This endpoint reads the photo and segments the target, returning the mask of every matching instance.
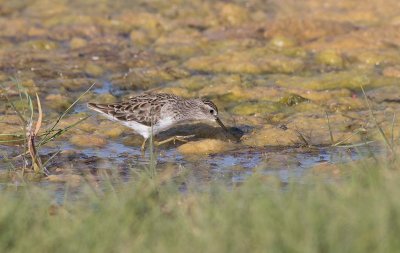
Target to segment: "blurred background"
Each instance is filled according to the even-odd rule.
[[[2,135],[22,131],[19,116],[6,100],[12,101],[17,109],[25,110],[26,102],[20,99],[21,92],[26,92],[32,96],[37,92],[42,101],[44,116],[43,130],[47,129],[78,97],[94,83],[93,87],[60,122],[60,127],[65,127],[91,114],[85,107],[86,102],[115,102],[146,91],[171,93],[185,97],[206,97],[213,100],[220,109],[223,121],[242,136],[239,144],[227,140],[217,127],[200,124],[172,130],[159,138],[170,136],[175,133],[196,134],[195,140],[185,145],[177,144],[164,147],[158,151],[161,164],[174,166],[178,163],[196,169],[194,178],[207,181],[213,178],[221,178],[229,183],[241,181],[257,167],[269,174],[277,174],[286,182],[290,174],[302,175],[304,171],[322,162],[334,162],[357,158],[352,150],[335,147],[361,145],[380,139],[381,133],[369,116],[371,110],[364,101],[367,96],[383,131],[397,139],[399,121],[393,116],[399,111],[400,43],[400,4],[397,0],[341,1],[299,0],[269,1],[45,1],[15,1],[0,2],[0,78],[1,84],[0,127]],[[138,147],[141,143],[141,138],[132,134],[131,130],[98,116],[92,116],[55,140],[41,147],[41,155],[49,157],[60,151],[57,159],[48,164],[49,171],[61,173],[70,167],[76,174],[115,167],[125,174],[128,167],[147,163],[147,158],[141,158]],[[4,156],[11,157],[21,153],[21,144],[13,137],[3,135],[1,144]],[[375,151],[380,149],[375,144],[368,146]],[[6,169],[9,165],[5,161],[0,167]]]

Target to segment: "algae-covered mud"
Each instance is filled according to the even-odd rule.
[[[356,0],[212,1],[57,1],[38,0],[34,2],[16,0],[0,2],[0,146],[1,150],[0,173],[5,182],[20,180],[11,172],[30,165],[30,160],[17,156],[25,152],[26,143],[22,137],[27,129],[19,114],[31,115],[25,92],[33,98],[32,104],[36,107],[35,92],[39,95],[43,112],[43,122],[39,134],[48,131],[63,112],[94,83],[94,85],[58,123],[56,129],[64,128],[90,115],[90,117],[38,148],[38,153],[46,163],[50,176],[40,180],[62,183],[69,180],[79,183],[85,175],[104,171],[130,177],[133,169],[146,168],[149,160],[149,149],[143,158],[140,152],[141,137],[133,134],[130,129],[93,114],[85,106],[86,102],[115,102],[146,91],[171,93],[185,97],[207,97],[217,104],[222,119],[239,141],[230,139],[215,125],[196,124],[177,127],[154,138],[163,139],[176,134],[197,136],[187,143],[173,143],[155,149],[159,170],[173,168],[178,175],[183,170],[189,171],[188,181],[207,183],[215,179],[221,179],[229,183],[239,182],[255,171],[278,177],[284,182],[311,169],[317,173],[321,162],[335,163],[356,159],[360,152],[378,152],[383,138],[386,145],[396,142],[399,136],[400,92],[400,6],[397,0],[369,0],[362,3]]]

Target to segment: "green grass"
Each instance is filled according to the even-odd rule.
[[[150,176],[144,171],[140,179],[114,188],[110,186],[100,194],[87,184],[78,200],[67,201],[62,205],[54,207],[54,199],[48,191],[28,184],[17,191],[12,187],[0,193],[0,252],[353,252],[398,252],[400,248],[400,241],[397,237],[400,233],[400,174],[395,164],[385,165],[372,164],[369,162],[353,168],[344,168],[345,172],[339,181],[333,182],[320,177],[306,179],[306,183],[294,183],[284,186],[257,173],[242,185],[229,190],[217,185],[212,186],[206,191],[190,191],[182,194],[170,178],[164,175]]]
[[[39,134],[42,124],[43,117],[40,99],[36,92],[36,99],[37,107],[35,108],[33,100],[27,89],[24,89],[18,78],[11,78],[12,82],[17,88],[19,95],[20,108],[17,107],[12,100],[7,95],[4,97],[6,101],[13,109],[16,114],[20,118],[22,133],[12,133],[6,134],[0,133],[0,137],[9,137],[5,140],[0,140],[0,144],[3,143],[24,142],[23,149],[25,150],[18,156],[13,158],[20,158],[25,159],[25,156],[30,156],[31,164],[30,169],[38,175],[48,175],[49,173],[45,166],[60,152],[58,151],[46,161],[42,163],[39,150],[41,146],[56,139],[90,117],[90,115],[84,117],[64,128],[56,128],[60,122],[72,109],[81,99],[85,95],[92,89],[95,84],[95,82],[75,100],[54,122],[51,122],[51,127],[46,127],[45,131]],[[7,160],[13,170],[15,170],[15,166],[13,165],[11,160]],[[28,170],[26,164],[24,161],[23,173]],[[4,86],[0,83],[0,88],[6,90]],[[37,110],[37,120],[36,117],[36,108]]]

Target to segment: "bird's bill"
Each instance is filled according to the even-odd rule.
[[[218,117],[216,117],[216,121],[219,125],[224,131],[228,132],[227,128],[225,126],[222,122]]]

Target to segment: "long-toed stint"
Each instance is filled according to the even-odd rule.
[[[170,128],[179,123],[189,121],[211,121],[216,122],[228,133],[227,129],[218,117],[218,109],[214,103],[205,99],[187,99],[171,94],[159,93],[161,94],[145,94],[133,97],[126,101],[109,104],[104,104],[88,103],[88,108],[99,112],[111,120],[116,121],[132,129],[137,133],[143,136],[144,140],[140,150],[144,151],[146,142],[151,135],[155,135]],[[191,135],[189,136],[175,136],[160,142],[154,142],[157,146],[172,141],[179,141],[186,142],[187,138],[195,137]]]

